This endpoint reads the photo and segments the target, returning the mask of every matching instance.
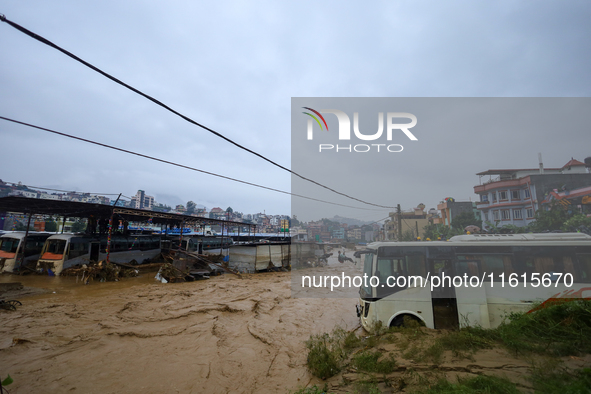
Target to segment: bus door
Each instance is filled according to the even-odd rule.
[[[431,326],[433,321],[431,309],[431,299],[429,286],[427,282],[427,270],[425,256],[425,246],[411,246],[397,247],[388,246],[379,248],[373,275],[379,279],[379,283],[374,289],[375,297],[385,301],[376,303],[376,313],[384,323],[396,326],[403,323],[404,315],[413,315],[423,320],[427,326]]]
[[[456,258],[454,261],[454,275],[461,278],[461,284],[459,279],[454,286],[457,300],[457,305],[460,327],[471,326],[480,326],[483,328],[490,328],[490,323],[486,288],[490,285],[484,281],[483,276],[485,272],[483,268],[485,255],[472,253],[469,249],[475,247],[456,247]]]
[[[457,301],[454,287],[449,283],[442,280],[444,274],[449,276],[453,271],[453,249],[449,246],[431,246],[426,249],[427,268],[431,277],[430,285],[430,290],[434,327],[435,329],[455,329],[459,327],[457,308]]]
[[[444,280],[445,276],[453,276],[453,260],[450,258],[428,258],[428,266],[432,277],[431,282],[432,287],[431,294],[432,305],[434,324],[434,329],[457,329],[459,325],[457,302],[456,293],[453,285]],[[437,276],[439,280],[435,279]]]
[[[90,256],[89,260],[92,261],[98,262],[99,260],[100,246],[100,242],[96,241],[92,242],[90,242],[89,251],[90,249]]]

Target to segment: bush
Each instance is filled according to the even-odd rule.
[[[479,394],[483,393],[492,394],[518,394],[520,392],[513,383],[506,379],[502,378],[482,375],[476,377],[464,379],[458,379],[458,383],[452,383],[443,379],[427,390],[421,391],[418,393],[425,394]]]
[[[549,372],[546,370],[538,370],[534,372],[532,378],[536,392],[547,393],[576,394],[591,392],[591,368],[586,368],[581,370],[572,372],[563,371],[561,372]]]
[[[371,372],[387,374],[393,371],[396,363],[392,355],[387,359],[380,361],[378,361],[381,355],[381,353],[377,351],[373,352],[369,351],[365,351],[354,356],[351,362],[351,365],[361,371],[367,372]]]
[[[523,352],[532,352],[543,353],[556,356],[564,356],[591,353],[591,301],[585,300],[576,300],[554,305],[550,305],[530,313],[521,313],[511,314],[509,323],[503,324],[496,329],[500,339],[508,348],[518,353]]]
[[[323,379],[331,377],[340,372],[348,355],[347,351],[359,343],[353,337],[357,338],[354,333],[348,333],[340,327],[333,330],[332,335],[326,333],[321,335],[314,335],[306,342],[306,346],[309,350],[307,361],[308,368],[313,375]],[[354,334],[352,338],[350,334]]]

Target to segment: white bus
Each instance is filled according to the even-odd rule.
[[[27,236],[26,246],[24,244],[25,232],[9,232],[0,236],[0,272],[12,272],[23,269],[25,267],[30,267],[34,270],[45,240],[53,234],[49,233],[29,232]]]
[[[58,234],[50,236],[46,241],[37,264],[37,271],[43,273],[52,273],[58,276],[64,269],[81,264],[87,264],[91,261],[97,262],[106,259],[107,237],[96,238],[83,234]],[[110,256],[110,261],[121,263],[129,263],[133,260],[140,264],[146,260],[153,258],[160,253],[160,235],[130,235],[126,237],[116,236],[111,237]]]
[[[375,242],[355,255],[364,262],[364,276],[369,277],[360,288],[360,298],[357,312],[365,329],[369,330],[378,321],[387,327],[400,326],[406,317],[419,321],[431,328],[446,328],[450,329],[471,325],[478,325],[484,328],[496,328],[509,313],[531,310],[534,303],[581,298],[591,298],[591,236],[578,233],[547,233],[539,234],[464,235],[453,237],[449,241],[419,242]]]
[[[222,254],[227,255],[229,246],[233,244],[233,239],[230,237],[194,235],[183,235],[182,244],[182,250],[184,250],[200,254]],[[172,235],[167,235],[162,237],[161,248],[164,251],[177,250],[179,246],[179,235],[170,236]]]

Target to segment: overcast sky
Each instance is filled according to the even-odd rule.
[[[590,29],[591,5],[588,1],[456,1],[312,2],[238,1],[234,2],[140,1],[7,1],[0,4],[0,14],[38,34],[184,114],[284,166],[291,167],[291,97],[589,97],[591,89]],[[4,23],[0,23],[0,115],[204,170],[287,191],[292,187],[289,174],[185,121]],[[291,197],[109,150],[0,120],[1,166],[0,179],[35,186],[78,191],[133,195],[139,188],[163,203],[174,205],[192,200],[209,208],[218,206],[248,213],[289,214]],[[581,161],[591,154],[589,132],[564,140],[559,150],[544,137],[562,131],[547,129],[526,137],[529,145],[524,155],[500,151],[482,162],[466,162],[483,144],[459,139],[448,155],[423,147],[399,166],[409,175],[401,187],[413,191],[416,185],[433,184],[420,196],[410,192],[395,200],[408,210],[423,201],[428,207],[451,195],[460,201],[475,197],[472,187],[479,183],[476,173],[492,168],[537,167],[537,152],[542,152],[546,167],[562,167],[572,156]],[[450,175],[461,171],[463,177],[451,176],[444,182],[430,171],[444,160]],[[375,220],[387,216],[387,211],[360,211],[356,218]],[[309,178],[334,170],[328,166],[306,170]],[[330,197],[318,191],[319,198]]]

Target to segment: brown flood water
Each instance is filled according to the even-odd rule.
[[[33,393],[285,393],[307,385],[312,379],[306,368],[306,351],[304,342],[312,334],[330,331],[337,325],[350,329],[357,327],[359,322],[354,309],[356,298],[336,299],[292,298],[290,285],[291,273],[260,273],[246,276],[242,279],[230,274],[201,281],[176,284],[159,284],[150,273],[116,282],[81,284],[74,278],[0,276],[0,282],[20,281],[24,286],[47,289],[47,293],[16,297],[24,303],[16,312],[0,311],[0,378],[10,374],[14,382],[9,388],[11,394]],[[359,268],[347,263],[345,267],[332,258],[329,267],[315,270],[314,275],[324,270],[331,275],[337,265],[351,275],[359,273]]]

